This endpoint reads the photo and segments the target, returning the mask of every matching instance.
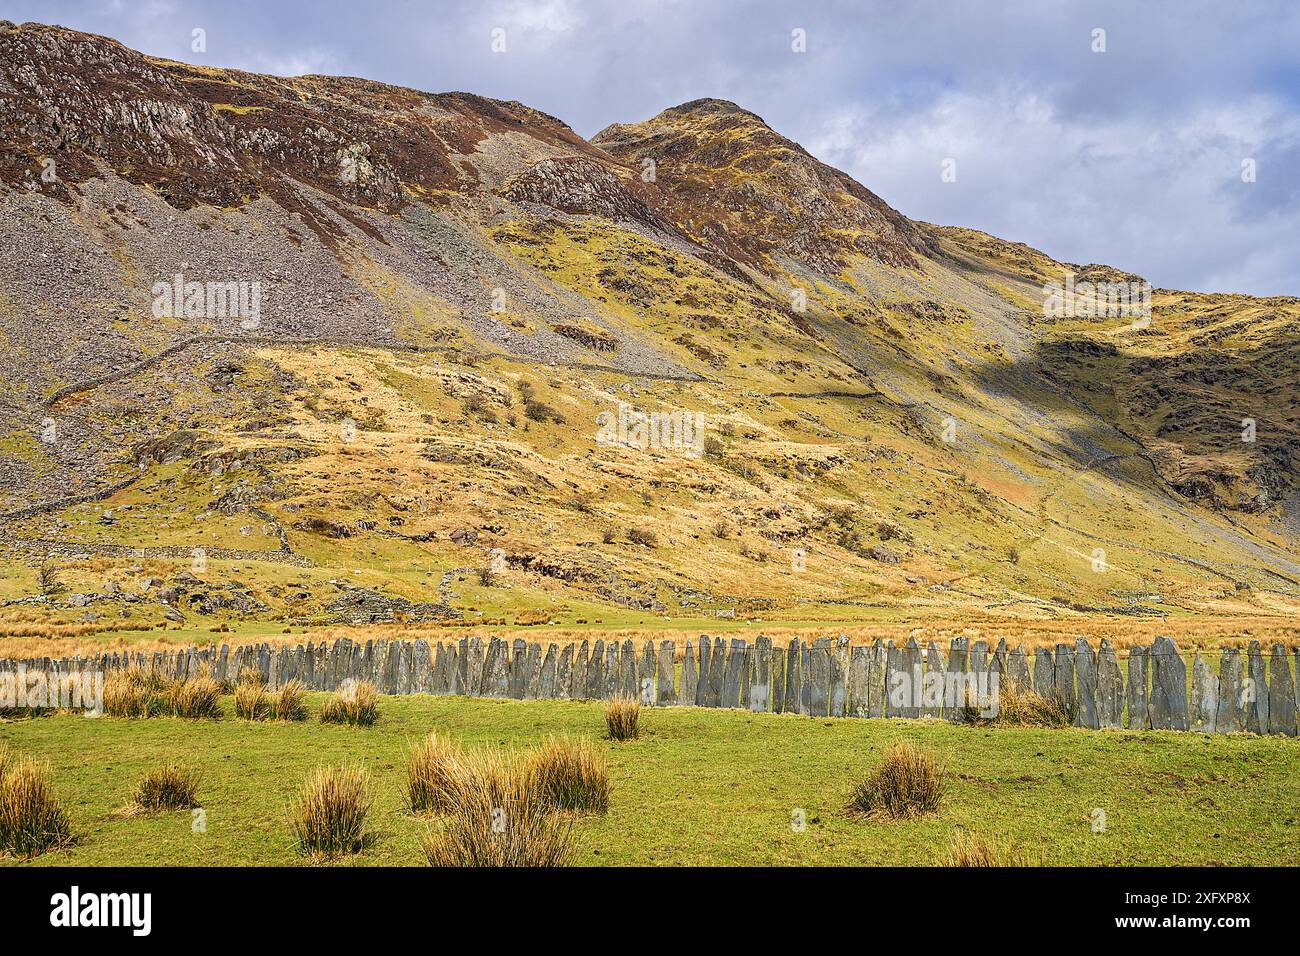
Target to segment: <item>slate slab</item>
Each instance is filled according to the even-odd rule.
[[[786,670],[786,650],[774,644],[771,650],[771,683],[770,710],[774,713],[783,713],[785,696],[784,685]]]
[[[602,700],[606,697],[605,659],[605,644],[603,639],[598,639],[593,643],[591,654],[587,663],[586,674],[586,698],[593,700]]]
[[[1283,643],[1275,643],[1272,647],[1272,652],[1269,664],[1269,732],[1293,737],[1297,735],[1297,723],[1295,685],[1290,670],[1290,662]]]
[[[850,658],[848,689],[847,716],[860,718],[869,716],[868,705],[868,684],[869,666],[868,659],[871,652],[869,647],[860,645],[852,648]]]
[[[1098,668],[1097,659],[1090,645],[1082,637],[1076,640],[1073,656],[1075,673],[1077,707],[1074,725],[1090,729],[1098,729],[1100,725],[1097,700],[1098,688]]]
[[[530,687],[531,696],[535,699],[552,699],[556,696],[556,676],[558,655],[557,646],[553,643],[548,643],[544,657],[541,664],[535,688]]]
[[[1041,646],[1034,653],[1033,689],[1039,695],[1048,698],[1054,697],[1055,691],[1055,669],[1051,650]]]
[[[590,648],[587,640],[583,640],[575,651],[571,675],[569,695],[571,699],[585,699],[589,698],[588,683],[588,677],[590,654]]]
[[[746,643],[744,640],[732,639],[726,663],[720,707],[734,708],[740,706],[740,689]]]
[[[772,690],[771,655],[773,641],[768,637],[759,634],[752,648],[752,677],[749,690],[749,709],[754,712],[766,712],[770,710]]]
[[[924,655],[924,669],[921,688],[920,717],[935,719],[942,717],[946,682],[946,661],[942,652],[932,639],[927,645]]]
[[[1149,708],[1152,729],[1186,730],[1188,726],[1187,672],[1185,664],[1171,638],[1162,635],[1154,642],[1151,653],[1151,690]]]
[[[1218,690],[1218,681],[1207,661],[1196,650],[1192,665],[1189,710],[1189,729],[1199,732],[1214,732],[1217,716]]]
[[[1135,645],[1130,650],[1128,677],[1126,685],[1127,725],[1129,729],[1146,729],[1150,727],[1149,706],[1149,648]]]
[[[830,638],[817,638],[812,648],[811,671],[810,712],[815,717],[829,716],[830,671],[832,651]]]
[[[659,705],[671,705],[677,701],[675,666],[675,649],[673,641],[660,641],[658,656],[655,669],[656,675],[656,700]]]
[[[782,711],[786,713],[800,713],[800,703],[802,695],[800,671],[802,656],[801,643],[798,639],[792,638],[789,643],[787,649],[785,667],[785,682]]]
[[[571,697],[572,691],[572,674],[575,646],[570,642],[564,645],[559,652],[557,665],[555,695],[556,698],[567,699]]]
[[[1269,734],[1269,683],[1264,674],[1265,664],[1258,641],[1252,641],[1245,650],[1245,692],[1243,696],[1245,703],[1245,727],[1252,734]]]
[[[697,706],[709,706],[709,693],[711,646],[707,635],[701,635],[699,644],[698,677],[695,702]]]
[[[1240,732],[1246,730],[1244,700],[1244,670],[1239,648],[1224,648],[1221,652],[1220,668],[1217,692],[1215,731],[1221,733]]]
[[[829,658],[830,671],[829,680],[829,717],[844,717],[846,713],[847,699],[849,655],[848,639],[841,635],[835,643]]]
[[[1119,728],[1123,727],[1124,707],[1124,680],[1115,651],[1108,639],[1102,638],[1098,657],[1097,698],[1098,726],[1102,728]]]

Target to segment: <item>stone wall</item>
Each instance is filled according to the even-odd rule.
[[[704,637],[688,642],[679,672],[672,642],[585,642],[560,645],[472,637],[450,642],[337,639],[333,644],[210,646],[154,653],[113,653],[91,658],[0,660],[0,673],[40,670],[50,675],[128,667],[153,668],[171,675],[193,675],[206,666],[217,679],[233,681],[244,667],[258,670],[272,688],[296,679],[312,690],[333,691],[348,681],[369,680],[385,694],[460,695],[525,699],[603,699],[632,695],[648,706],[684,705],[836,717],[965,719],[972,700],[951,695],[952,687],[1009,688],[1059,696],[1073,710],[1077,727],[1297,734],[1297,697],[1290,656],[1280,642],[1267,651],[1254,641],[1246,650],[1223,649],[1218,674],[1198,652],[1188,664],[1169,637],[1131,649],[1127,678],[1108,640],[1095,650],[1084,640],[1037,650],[1031,657],[1022,649],[956,638],[945,653],[934,644],[849,646],[846,639],[819,638],[810,644],[796,639],[781,648],[762,635],[753,641]],[[1300,674],[1300,650],[1293,653]]]

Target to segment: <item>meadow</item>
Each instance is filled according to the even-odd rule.
[[[578,865],[942,865],[955,841],[985,836],[1015,849],[1022,860],[1050,865],[1294,865],[1300,858],[1300,750],[1296,740],[1274,737],[957,725],[934,721],[831,719],[690,708],[643,709],[639,739],[617,742],[606,739],[603,702],[525,701],[413,696],[379,698],[379,720],[370,727],[324,724],[318,719],[326,694],[307,694],[309,720],[297,723],[239,720],[231,696],[222,697],[220,720],[87,718],[67,714],[0,721],[0,740],[16,755],[44,762],[69,818],[76,843],[17,865],[294,865],[311,863],[295,849],[290,806],[303,781],[321,765],[360,765],[371,774],[370,840],[363,851],[327,865],[423,865],[421,838],[439,823],[407,809],[402,790],[409,748],[432,731],[463,746],[526,751],[554,734],[589,739],[608,762],[611,787],[607,814],[577,816],[573,822]],[[912,741],[934,756],[943,771],[943,794],[937,814],[911,819],[878,821],[847,810],[854,787],[879,766],[887,746]],[[140,816],[122,813],[142,775],[171,759],[197,772],[205,832],[195,832],[189,809]]]

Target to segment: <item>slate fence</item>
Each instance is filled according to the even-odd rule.
[[[1284,644],[1222,649],[1218,674],[1198,652],[1189,667],[1170,637],[1131,649],[1126,677],[1112,645],[1104,639],[1096,651],[1084,640],[1037,650],[1031,658],[1023,649],[953,638],[946,656],[934,642],[849,646],[846,638],[793,639],[784,649],[762,635],[753,641],[704,637],[687,642],[679,673],[673,642],[583,642],[560,645],[471,637],[452,642],[339,639],[331,644],[208,646],[165,652],[115,652],[87,658],[0,660],[0,681],[39,670],[50,680],[66,674],[132,668],[155,669],[172,676],[194,675],[206,667],[216,679],[234,681],[245,667],[257,670],[272,688],[296,679],[312,690],[334,691],[351,681],[371,681],[385,694],[459,695],[524,699],[608,699],[618,696],[638,697],[644,705],[721,707],[825,717],[966,719],[965,707],[944,704],[956,697],[923,693],[920,688],[982,687],[993,685],[1059,697],[1075,714],[1075,726],[1297,735],[1297,682]],[[1296,674],[1300,676],[1300,646],[1294,651]]]

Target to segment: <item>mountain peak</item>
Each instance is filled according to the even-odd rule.
[[[668,217],[687,224],[687,232],[701,244],[766,272],[781,271],[775,257],[787,257],[828,275],[837,275],[860,255],[897,267],[915,268],[932,248],[916,226],[848,175],[817,160],[800,145],[773,130],[757,115],[727,100],[703,98],[669,108],[643,123],[611,125],[596,135],[591,142],[625,162],[642,164],[654,160],[657,182],[675,207]]]

